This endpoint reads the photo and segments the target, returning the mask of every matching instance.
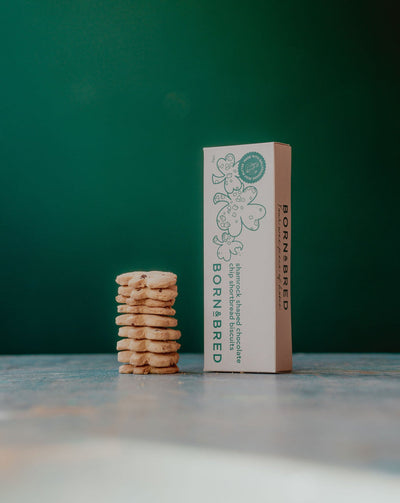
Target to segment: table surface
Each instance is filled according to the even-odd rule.
[[[311,502],[320,498],[322,480],[332,485],[348,483],[348,495],[362,485],[366,490],[366,498],[399,490],[400,462],[400,355],[374,354],[295,354],[293,374],[264,374],[206,373],[202,372],[202,355],[182,354],[180,363],[181,373],[174,375],[119,375],[116,354],[75,355],[4,356],[0,358],[1,386],[0,430],[3,480],[2,488],[8,502],[22,501],[28,493],[40,495],[40,501],[49,501],[57,494],[57,501],[68,501],[70,496],[66,473],[83,499],[91,496],[99,501],[111,491],[114,496],[125,497],[126,485],[120,484],[116,494],[114,475],[118,479],[130,467],[129,475],[141,497],[169,497],[165,490],[159,494],[153,481],[153,466],[163,481],[172,468],[184,474],[180,489],[202,477],[213,487],[215,472],[227,477],[225,486],[215,485],[226,497],[232,487],[232,498],[239,497],[242,483],[243,491],[258,473],[260,489],[266,484],[283,497],[274,501],[290,501],[305,489]],[[285,489],[287,476],[294,477],[289,494]],[[89,482],[92,475],[99,494]],[[200,502],[203,497],[200,487],[197,494]]]

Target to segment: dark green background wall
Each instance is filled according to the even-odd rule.
[[[0,5],[1,281],[2,353],[105,352],[115,350],[115,274],[134,269],[174,270],[179,276],[180,295],[177,306],[185,351],[202,351],[202,146],[277,140],[293,145],[293,334],[295,351],[400,351],[398,307],[398,185],[400,180],[398,149],[398,39],[394,2],[330,1],[233,1],[89,0],[67,1],[14,0]]]

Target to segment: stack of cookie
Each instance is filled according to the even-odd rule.
[[[117,298],[119,315],[116,319],[116,324],[120,326],[118,334],[122,339],[117,343],[118,361],[123,364],[119,369],[119,373],[148,374],[171,374],[179,371],[177,364],[179,359],[178,350],[181,346],[177,341],[181,336],[180,331],[173,328],[177,326],[177,320],[173,317],[176,312],[172,307],[177,296],[176,275],[172,273],[155,271],[147,272],[137,271],[122,274],[116,277],[116,281],[119,285]]]

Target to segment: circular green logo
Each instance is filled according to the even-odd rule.
[[[260,180],[264,174],[266,169],[266,165],[263,156],[256,152],[249,152],[242,157],[239,162],[238,172],[240,177],[244,182],[249,183],[254,183]]]

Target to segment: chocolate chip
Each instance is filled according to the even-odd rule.
[[[144,278],[143,279],[147,277],[146,274],[144,274],[140,276],[142,277],[140,278]]]

